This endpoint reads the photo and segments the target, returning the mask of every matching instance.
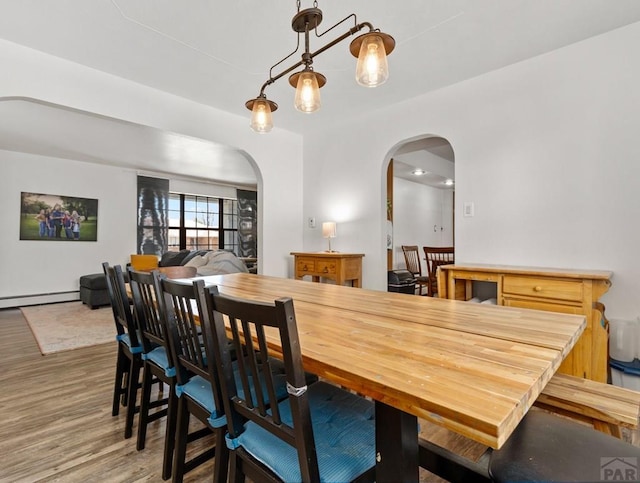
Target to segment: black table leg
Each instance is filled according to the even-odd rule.
[[[378,401],[375,403],[376,425],[376,479],[377,483],[394,483],[403,482],[407,483],[419,481],[419,463],[418,426],[417,417]]]

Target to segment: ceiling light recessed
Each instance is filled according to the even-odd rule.
[[[413,176],[414,175],[419,176],[426,174],[426,171],[422,169],[418,168],[417,168],[412,171]]]

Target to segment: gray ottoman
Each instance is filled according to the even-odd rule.
[[[106,284],[106,279],[104,273],[97,273],[80,277],[80,300],[92,309],[96,309],[100,306],[110,305],[110,300]]]

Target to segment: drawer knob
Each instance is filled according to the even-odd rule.
[[[323,273],[328,273],[328,267],[325,267],[323,271]]]
[[[303,271],[308,271],[307,265],[304,265],[303,267]]]
[[[542,291],[542,287],[540,286],[535,286],[534,289],[535,292],[540,292]]]

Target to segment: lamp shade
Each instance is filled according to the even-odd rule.
[[[258,98],[253,101],[252,114],[250,126],[254,131],[261,133],[268,133],[273,127],[272,112],[270,104],[268,100]]]
[[[322,231],[323,237],[328,238],[332,238],[336,237],[336,223],[334,222],[323,222],[322,227]]]
[[[362,42],[360,48],[356,69],[356,80],[358,84],[367,87],[375,87],[384,83],[388,78],[389,74],[388,70],[387,55],[382,36],[375,33],[370,33],[362,36]]]

